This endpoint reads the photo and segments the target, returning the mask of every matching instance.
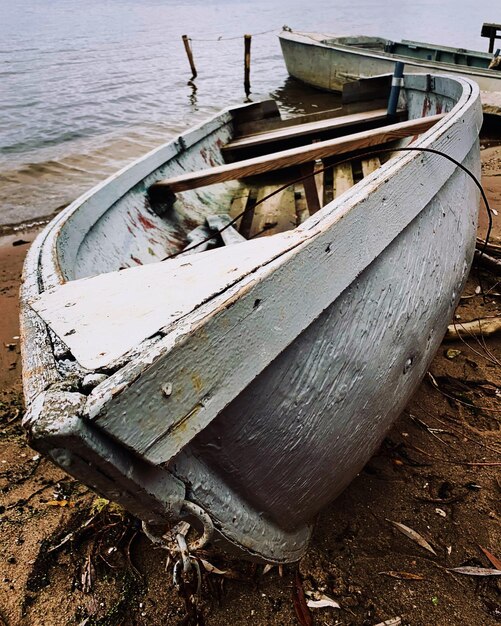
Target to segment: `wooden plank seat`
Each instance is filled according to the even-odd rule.
[[[188,173],[158,181],[149,187],[152,196],[161,198],[164,192],[170,192],[175,193],[227,181],[234,180],[303,164],[337,155],[368,149],[410,136],[425,132],[443,118],[445,114],[441,114],[393,124],[384,127],[333,139],[322,141],[309,145],[265,155],[237,162]]]
[[[234,133],[234,139],[240,138],[250,135],[278,130],[279,129],[290,128],[301,124],[336,118],[340,118],[357,113],[365,114],[370,111],[384,108],[386,111],[389,89],[389,83],[387,92],[384,98],[372,98],[361,101],[345,102],[341,105],[331,109],[322,110],[312,113],[308,113],[288,118],[282,118],[278,111],[275,116],[249,121],[242,120],[241,116],[235,114]]]
[[[309,140],[323,134],[335,131],[342,131],[350,127],[361,127],[365,125],[380,123],[389,120],[386,109],[381,108],[373,111],[353,114],[335,118],[322,119],[317,121],[302,123],[266,132],[260,132],[247,135],[235,139],[222,148],[224,154],[231,154],[237,156],[239,152],[274,143],[299,139]],[[398,113],[402,119],[405,115],[405,110]]]

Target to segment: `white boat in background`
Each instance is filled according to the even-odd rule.
[[[406,74],[395,117],[376,109],[339,117],[340,110],[282,121],[273,102],[231,108],[138,160],[71,204],[40,233],[25,262],[21,301],[23,376],[27,410],[24,422],[31,444],[76,478],[126,508],[153,529],[186,518],[216,545],[271,562],[297,561],[305,551],[315,515],[348,485],[373,453],[420,383],[443,337],[469,271],[475,247],[478,190],[470,176],[445,158],[419,150],[427,148],[444,152],[479,176],[480,168],[478,135],[482,120],[478,86],[468,80]],[[240,220],[239,232],[226,228],[229,215]],[[402,145],[419,149],[414,152],[394,152]],[[384,155],[364,154],[385,147]],[[219,248],[197,251],[219,241]]]
[[[489,69],[495,55],[482,52],[405,40],[398,42],[379,37],[365,36],[340,36],[318,33],[309,33],[284,30],[279,35],[282,52],[288,73],[295,78],[309,85],[330,91],[341,92],[345,84],[365,77],[370,77],[393,72],[396,61],[405,62],[405,71],[411,73],[421,73],[448,74],[467,78],[476,81],[482,91],[493,92],[501,92],[501,64],[497,65],[497,69]]]

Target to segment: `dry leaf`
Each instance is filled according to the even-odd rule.
[[[396,618],[391,618],[383,622],[381,622],[375,625],[376,626],[401,626],[402,622],[401,618],[399,617],[394,617]]]
[[[386,575],[395,578],[405,580],[425,580],[424,576],[408,572],[390,571],[384,572],[379,572],[379,574]]]
[[[461,574],[473,576],[501,576],[501,570],[486,568],[467,566],[464,567],[452,568],[449,571]]]
[[[431,373],[432,372],[427,372],[427,375],[430,381],[435,388],[439,390],[439,387],[437,382],[435,378]]]
[[[479,546],[482,551],[497,570],[501,570],[501,561],[491,553],[487,550],[481,546]]]
[[[263,569],[263,570],[262,574],[264,575],[266,574],[273,569],[274,565],[270,564],[266,564]]]
[[[228,574],[227,570],[222,570],[213,565],[206,560],[205,560],[201,558],[199,560],[206,571],[213,574],[224,575]]]
[[[95,572],[93,564],[91,558],[91,554],[89,554],[86,559],[85,563],[82,570],[81,576],[82,592],[85,593],[90,593],[92,586],[94,578]]]
[[[307,601],[307,606],[311,608],[324,608],[328,607],[335,608],[341,608],[338,602],[327,596],[323,594],[320,594],[319,599],[315,600],[311,599]]]
[[[53,552],[61,547],[66,543],[74,538],[75,532],[71,532],[65,536],[61,541],[60,543],[55,546],[52,547],[47,550],[47,553]]]
[[[306,599],[301,579],[298,572],[296,572],[293,589],[293,602],[296,615],[301,626],[313,626],[313,619],[310,611],[307,605]]]
[[[386,521],[390,522],[393,525],[401,532],[409,538],[416,542],[416,543],[436,556],[437,556],[435,551],[429,543],[418,533],[409,527],[401,523],[387,519]]]
[[[63,507],[74,508],[75,504],[74,502],[66,500],[52,500],[47,502],[48,507],[49,506],[56,506]]]
[[[230,569],[222,570],[213,565],[205,559],[199,558],[199,560],[205,570],[210,573],[222,576],[229,579],[238,580],[242,580],[241,574],[234,570]]]

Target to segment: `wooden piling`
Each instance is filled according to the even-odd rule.
[[[481,36],[489,39],[489,53],[493,53],[494,50],[495,40],[501,38],[501,24],[487,23],[483,23],[481,31]]]
[[[252,36],[249,34],[245,34],[244,37],[244,87],[246,96],[249,97],[250,93],[250,73],[251,51],[251,42]]]
[[[189,62],[192,73],[191,81],[197,77],[197,72],[194,61],[191,47],[189,39],[187,35],[182,35],[182,38],[186,52]]]

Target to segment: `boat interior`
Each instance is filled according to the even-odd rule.
[[[284,119],[276,103],[269,101],[234,107],[161,147],[75,203],[63,214],[55,243],[58,263],[55,270],[64,282],[153,263],[182,254],[198,252],[243,240],[269,236],[296,228],[326,205],[335,200],[393,156],[388,150],[411,142],[434,125],[455,103],[454,98],[428,95],[426,77],[419,78],[419,89],[403,89],[396,111],[389,116],[387,109],[391,75],[348,84],[342,107]],[[367,154],[383,149],[387,152]]]
[[[425,60],[444,64],[459,65],[487,70],[493,58],[492,54],[458,48],[442,46],[407,40],[403,40],[399,42],[378,37],[358,36],[331,38],[321,41],[326,45],[343,45],[368,50],[372,50],[397,56],[407,57],[413,59]]]
[[[184,192],[209,185],[235,180],[240,181],[229,202],[228,219],[217,222],[208,218],[205,225],[199,226],[187,235],[187,242],[184,254],[198,252],[212,246],[238,242],[237,232],[241,238],[250,239],[271,235],[295,228],[320,209],[376,170],[394,155],[388,151],[375,155],[365,154],[380,147],[390,148],[410,142],[437,121],[437,116],[409,120],[406,108],[401,106],[394,115],[388,115],[386,106],[376,99],[372,104],[365,103],[362,110],[349,106],[283,120],[274,101],[263,102],[234,114],[234,130],[232,139],[220,148],[226,164],[158,181],[150,187],[150,202],[154,210],[170,193],[172,201]],[[222,228],[225,234],[217,238],[217,230]]]
[[[391,75],[351,84],[343,107],[284,120],[274,100],[232,108],[154,151],[68,208],[54,232],[57,264],[41,278],[45,292],[30,304],[64,342],[61,354],[71,353],[85,368],[115,370],[123,356],[146,339],[164,336],[175,322],[232,285],[308,237],[306,221],[366,178],[370,180],[385,162],[397,154],[395,150],[410,143],[437,124],[454,107],[464,86],[454,82],[455,91],[439,93],[431,90],[427,75],[414,76],[403,91],[394,113],[388,114],[387,104]],[[211,248],[217,248],[209,259],[203,252]],[[281,236],[296,228],[297,237]],[[231,245],[250,240],[247,246]],[[86,325],[77,324],[77,319],[86,319]],[[142,324],[132,323],[139,315]]]

